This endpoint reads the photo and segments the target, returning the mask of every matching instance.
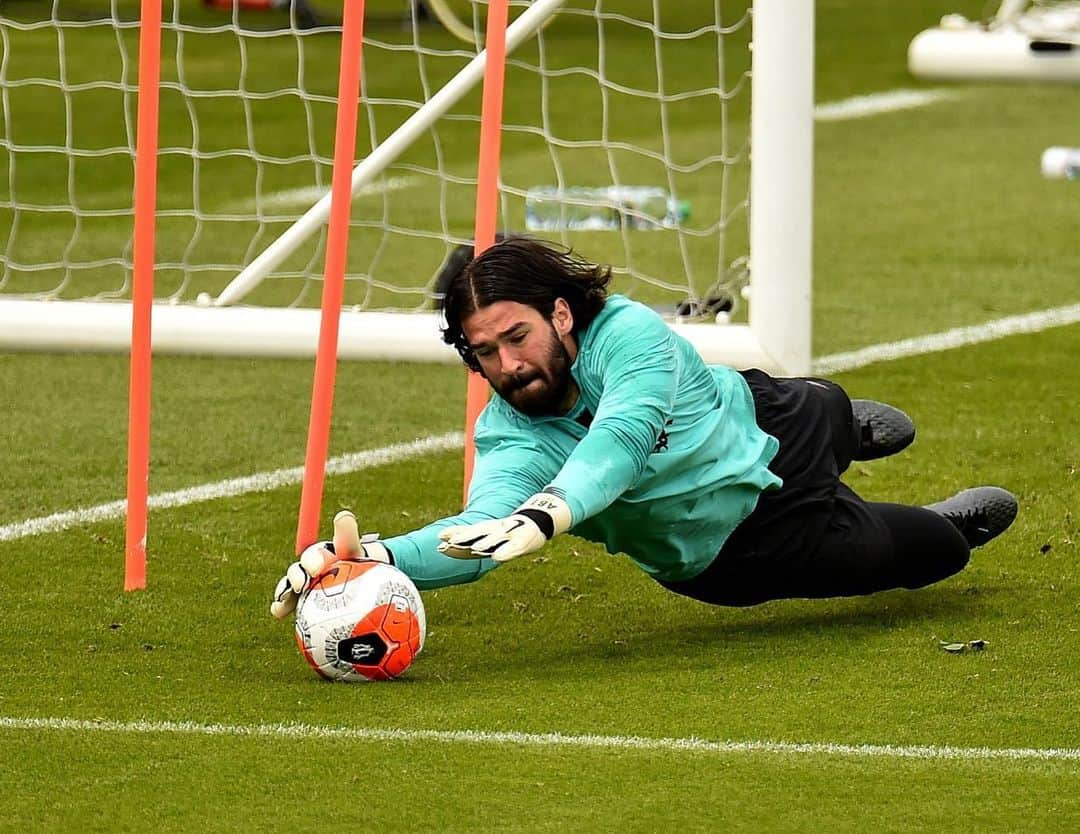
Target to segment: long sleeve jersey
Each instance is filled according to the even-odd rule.
[[[697,576],[715,557],[732,530],[755,508],[760,493],[782,483],[767,467],[778,449],[778,441],[757,427],[752,396],[743,376],[728,367],[706,366],[691,344],[673,332],[654,311],[623,296],[612,295],[592,323],[579,334],[579,351],[570,371],[580,393],[576,403],[566,416],[529,418],[498,397],[493,397],[478,419],[475,431],[477,459],[464,512],[385,542],[397,565],[423,589],[471,581],[496,566],[492,560],[462,561],[438,553],[438,532],[445,527],[507,516],[533,494],[549,487],[565,498],[572,512],[571,534],[603,544],[611,554],[624,553],[649,575],[672,582]]]

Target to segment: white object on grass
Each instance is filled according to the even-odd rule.
[[[1052,179],[1080,179],[1080,148],[1055,146],[1045,149],[1041,158],[1041,170],[1044,177]]]
[[[1024,0],[1004,0],[994,18],[988,22],[970,21],[959,15],[945,15],[939,26],[921,32],[911,41],[908,51],[908,69],[917,77],[948,80],[1028,80],[1062,82],[1080,82],[1080,1],[1032,5]]]

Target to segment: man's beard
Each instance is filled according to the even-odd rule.
[[[517,410],[530,417],[557,416],[568,392],[571,380],[569,369],[572,363],[568,352],[552,327],[553,340],[548,352],[546,367],[532,370],[525,374],[503,380],[500,384],[491,383],[498,394]],[[525,389],[533,380],[541,380],[544,384],[538,388]]]

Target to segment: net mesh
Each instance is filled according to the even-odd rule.
[[[571,2],[511,56],[507,66],[498,228],[525,232],[530,191],[594,189],[588,209],[616,219],[602,228],[550,228],[537,234],[568,244],[592,260],[613,265],[616,289],[668,309],[718,296],[738,301],[748,264],[750,11],[744,3],[665,3],[658,0]],[[340,42],[340,7],[256,10],[176,1],[164,6],[155,296],[181,304],[215,294],[330,188]],[[114,0],[54,0],[0,5],[0,244],[3,248],[0,294],[40,299],[130,297],[133,175],[138,94],[138,2]],[[481,93],[478,87],[461,100],[355,197],[352,212],[345,304],[362,309],[416,310],[430,307],[442,265],[472,235]],[[438,4],[463,24],[456,36],[421,4],[368,1],[356,159],[369,155],[470,61],[483,37],[486,6],[462,0]],[[316,307],[320,296],[325,226],[243,299],[245,304]],[[659,223],[644,223],[646,210],[617,206],[632,187],[660,192],[674,210]],[[528,5],[513,3],[513,21]]]

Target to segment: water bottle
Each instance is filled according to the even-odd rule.
[[[690,216],[689,202],[674,199],[664,188],[640,186],[612,186],[595,188],[575,187],[560,189],[554,186],[541,186],[530,188],[526,196],[526,229],[530,231],[577,230],[652,230],[671,229]]]
[[[1058,147],[1050,147],[1043,152],[1041,160],[1042,173],[1044,177],[1054,179],[1080,180],[1080,148]]]

